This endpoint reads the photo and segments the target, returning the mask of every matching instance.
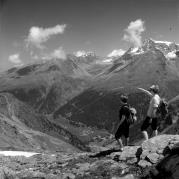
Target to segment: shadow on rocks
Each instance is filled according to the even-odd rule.
[[[155,166],[157,167],[152,168],[147,176],[143,177],[143,179],[179,179],[179,143],[176,143],[174,147],[170,149],[167,145],[166,149],[164,151],[165,157]]]
[[[116,152],[121,152],[121,150],[120,149],[116,150],[118,149],[111,149],[103,151],[102,151],[94,155],[90,155],[89,157],[91,158],[95,158],[104,157],[111,154],[111,153]]]

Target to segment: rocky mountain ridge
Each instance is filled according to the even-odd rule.
[[[144,142],[139,146],[131,146],[125,147],[123,152],[121,152],[116,149],[112,148],[114,145],[110,148],[102,151],[98,153],[72,153],[38,154],[33,156],[29,158],[21,157],[5,157],[1,156],[1,169],[0,175],[2,179],[13,177],[18,179],[27,178],[36,179],[34,178],[55,179],[90,179],[94,178],[119,179],[152,179],[156,178],[169,179],[177,179],[178,173],[178,166],[177,164],[179,160],[176,161],[175,159],[179,157],[176,151],[178,150],[177,146],[179,142],[179,135],[161,135]],[[174,159],[175,161],[174,165],[169,165]]]

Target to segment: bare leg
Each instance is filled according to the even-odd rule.
[[[128,146],[129,141],[129,137],[127,138],[125,138],[125,146]]]
[[[124,145],[123,147],[122,139],[120,138],[118,139],[117,140],[117,141],[120,147],[120,149],[123,149]]]
[[[158,134],[158,130],[154,130],[153,132],[153,136],[157,136]]]
[[[145,140],[148,140],[149,139],[147,131],[142,131],[143,135]]]

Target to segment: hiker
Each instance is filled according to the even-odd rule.
[[[130,111],[129,106],[127,102],[128,102],[128,97],[124,95],[121,96],[122,107],[120,109],[119,113],[119,117],[120,123],[119,121],[119,126],[116,133],[115,134],[115,138],[117,141],[120,147],[120,150],[123,151],[123,146],[124,148],[123,143],[121,137],[124,136],[125,138],[125,145],[128,145],[129,139],[129,128],[130,124],[127,122],[127,118],[128,119],[130,115]]]
[[[158,130],[157,130],[159,125],[159,121],[156,113],[157,111],[157,109],[160,103],[160,98],[158,92],[159,94],[159,86],[157,85],[152,85],[149,90],[151,93],[152,94],[149,106],[147,113],[146,119],[144,121],[141,127],[141,130],[146,141],[147,140],[149,139],[147,131],[148,128],[151,124],[152,132],[153,130],[153,135],[156,136],[158,135]]]

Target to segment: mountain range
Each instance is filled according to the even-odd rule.
[[[68,147],[68,150],[84,150],[88,151],[94,149],[96,145],[99,147],[103,146],[105,142],[111,140],[111,135],[115,132],[118,121],[118,111],[121,105],[120,99],[120,95],[124,93],[129,95],[129,103],[137,109],[138,122],[131,128],[131,141],[135,142],[141,139],[140,126],[142,121],[145,117],[148,103],[150,99],[144,92],[139,90],[138,87],[147,89],[153,84],[158,84],[160,88],[160,95],[168,100],[179,94],[179,45],[170,42],[160,41],[156,41],[152,39],[146,39],[141,47],[131,47],[122,56],[104,57],[100,57],[92,53],[83,54],[82,56],[76,56],[73,54],[69,54],[66,59],[53,59],[44,61],[40,61],[20,67],[14,67],[0,74],[0,78],[1,116],[1,136],[0,148],[14,148],[20,150],[46,150],[65,151]],[[171,116],[175,115],[179,108],[178,102],[176,101],[171,108]],[[165,129],[161,127],[161,132]]]

